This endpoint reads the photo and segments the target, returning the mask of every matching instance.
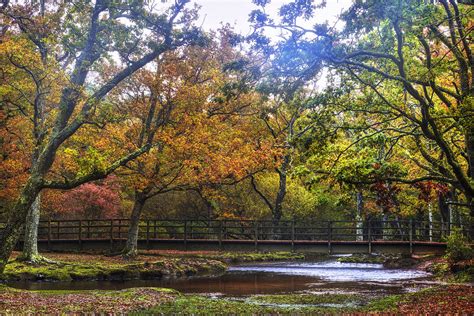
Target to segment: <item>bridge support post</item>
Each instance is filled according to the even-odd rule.
[[[332,221],[329,221],[328,224],[328,253],[331,254],[332,252],[332,247],[331,243],[332,237]]]
[[[295,220],[293,219],[291,223],[291,247],[293,253],[295,249],[294,245],[295,239]]]
[[[112,250],[113,244],[113,220],[111,220],[110,223],[110,246]]]
[[[258,244],[259,224],[257,220],[254,224],[254,247],[255,251],[258,251]]]
[[[150,226],[150,222],[148,219],[146,222],[146,247],[148,251],[150,249],[149,244]]]
[[[47,240],[48,250],[51,250],[51,220],[48,220],[48,233],[47,238],[48,238]]]
[[[367,223],[368,231],[368,253],[371,254],[372,252],[372,239],[371,226],[371,222],[370,219]]]
[[[81,251],[82,249],[82,220],[79,220],[79,229],[78,233],[79,245]]]
[[[410,254],[413,254],[413,223],[412,219],[409,219],[409,242]]]
[[[183,238],[185,250],[187,250],[187,220],[184,220],[184,233],[183,231],[184,235]]]
[[[218,236],[219,250],[222,251],[222,239],[223,225],[222,220],[219,221]]]

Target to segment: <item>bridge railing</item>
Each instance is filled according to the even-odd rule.
[[[217,220],[180,220],[146,219],[139,222],[139,239],[144,240],[166,239],[191,240],[256,240],[260,241],[269,240],[308,241],[366,241],[370,240],[403,241],[426,241],[439,242],[444,241],[453,227],[445,223],[435,222],[403,220],[393,221],[294,221],[282,220],[277,224],[269,220],[235,220],[231,219]],[[39,225],[38,236],[39,240],[78,240],[107,239],[114,240],[126,238],[130,221],[129,219],[84,219],[82,220],[42,220]],[[466,236],[471,236],[467,228],[461,229]],[[2,229],[4,223],[0,223],[0,234]]]

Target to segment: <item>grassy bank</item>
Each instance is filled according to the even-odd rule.
[[[222,261],[212,259],[200,258],[167,257],[159,256],[144,257],[140,256],[133,261],[125,260],[120,257],[110,257],[98,255],[74,254],[46,254],[52,261],[35,264],[19,261],[14,259],[7,265],[3,274],[0,274],[0,280],[7,281],[29,280],[34,281],[60,281],[83,280],[121,280],[144,279],[158,279],[164,277],[179,277],[195,275],[214,274],[219,274],[225,272],[226,266]]]
[[[137,288],[118,291],[28,291],[12,289],[5,286],[0,286],[0,310],[12,314],[52,313],[56,314],[79,313],[105,313],[160,314],[292,314],[342,314],[380,313],[411,314],[474,314],[474,289],[469,286],[453,285],[446,287],[437,287],[410,294],[389,296],[377,299],[363,297],[353,294],[325,294],[259,295],[240,300],[225,298],[211,298],[195,295],[183,295],[173,290],[156,288]]]

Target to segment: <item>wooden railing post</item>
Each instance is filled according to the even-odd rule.
[[[223,227],[222,220],[219,220],[218,237],[219,249],[221,252],[222,248],[222,233]]]
[[[223,239],[227,239],[228,238],[227,235],[227,220],[224,220],[223,223]]]
[[[294,218],[291,222],[291,246],[292,252],[294,252],[295,244],[295,221]]]
[[[332,237],[332,221],[329,221],[328,224],[328,253],[331,254],[332,252],[332,247],[331,243]]]
[[[79,233],[78,231],[79,239],[79,244],[81,251],[82,249],[82,220],[79,220]]]
[[[88,220],[87,223],[87,237],[89,240],[90,236],[90,220]]]
[[[153,228],[154,232],[154,239],[157,239],[157,220],[154,220],[154,230]]]
[[[149,223],[150,224],[149,220],[146,220],[146,246],[148,250],[149,248],[149,239],[150,227]]]
[[[184,233],[183,238],[185,249],[186,251],[187,249],[187,220],[184,220]]]
[[[371,221],[369,221],[371,220],[367,221],[368,231],[368,253],[371,254],[372,252],[372,235],[371,231],[372,233]]]
[[[47,240],[48,244],[48,250],[51,250],[51,234],[52,236],[51,227],[51,221],[49,218],[48,223],[48,242]]]
[[[259,227],[259,223],[260,222],[256,221],[254,223],[254,247],[255,251],[258,251],[258,241]]]
[[[118,221],[118,237],[119,241],[121,238],[121,234],[122,236],[121,231],[122,225],[122,221],[120,218]]]
[[[110,243],[112,247],[113,244],[113,220],[111,220],[110,223]]]
[[[412,219],[409,219],[409,242],[410,254],[413,254],[413,223]]]

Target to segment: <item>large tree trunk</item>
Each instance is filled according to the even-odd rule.
[[[36,198],[31,207],[26,218],[25,232],[24,237],[22,255],[21,253],[20,259],[25,261],[32,262],[36,262],[42,259],[38,250],[38,246],[37,242],[38,236],[38,229],[40,216],[41,202],[41,193],[39,193]]]
[[[132,258],[136,256],[138,252],[138,244],[139,224],[143,207],[146,201],[146,197],[140,192],[135,192],[135,199],[130,221],[126,244],[122,251],[122,255],[127,258]]]
[[[10,212],[7,224],[2,234],[0,241],[0,273],[3,272],[13,250],[16,245],[23,230],[25,222],[25,219],[36,198],[41,190],[41,176],[34,174],[30,176],[14,206]]]

